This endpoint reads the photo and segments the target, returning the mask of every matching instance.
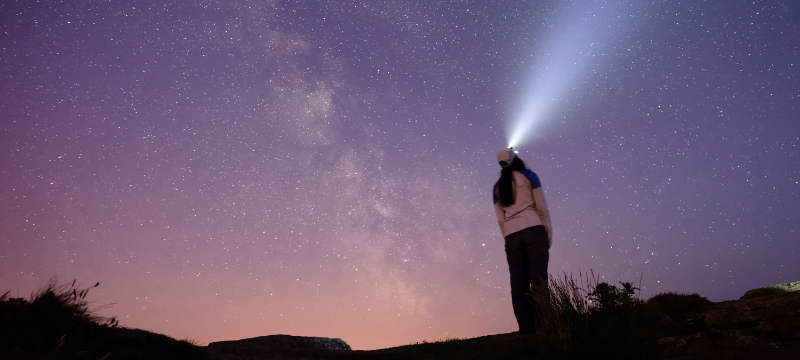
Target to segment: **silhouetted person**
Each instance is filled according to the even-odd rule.
[[[519,334],[528,334],[536,332],[536,327],[539,320],[538,304],[532,303],[531,292],[531,285],[547,284],[548,276],[549,249],[552,243],[552,230],[550,218],[539,178],[534,172],[530,171],[512,148],[500,150],[497,159],[502,169],[500,178],[494,186],[493,197],[499,225],[505,239],[505,248],[510,274],[512,305],[519,327]]]

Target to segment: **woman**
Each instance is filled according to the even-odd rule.
[[[539,285],[548,281],[547,267],[549,260],[549,249],[552,242],[552,229],[549,213],[538,177],[534,172],[530,171],[512,148],[500,150],[497,159],[502,169],[500,178],[494,186],[494,201],[499,225],[505,239],[505,248],[510,274],[512,305],[519,327],[519,334],[528,334],[536,332],[536,325],[539,319],[537,305],[531,301],[531,284]]]

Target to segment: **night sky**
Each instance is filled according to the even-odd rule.
[[[99,313],[120,318],[120,324],[205,343],[274,334],[339,337],[356,349],[371,349],[455,337],[468,337],[517,331],[511,305],[503,240],[491,202],[491,189],[499,174],[496,157],[520,122],[534,123],[519,146],[520,156],[539,175],[553,217],[554,237],[549,270],[555,275],[591,270],[610,283],[642,280],[642,298],[666,291],[697,292],[713,301],[736,299],[749,289],[800,279],[800,2],[794,1],[403,1],[22,1],[4,0],[0,5],[0,291],[26,297],[56,274],[61,282],[101,283],[89,296],[95,306],[116,303]],[[536,119],[524,118],[524,107],[548,99],[549,110]]]

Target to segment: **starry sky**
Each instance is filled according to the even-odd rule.
[[[557,1],[255,0],[210,1],[9,1],[0,3],[0,291],[24,297],[56,275],[63,282],[101,283],[89,296],[103,315],[120,317],[120,324],[205,343],[274,334],[339,337],[356,349],[373,349],[423,341],[517,331],[511,305],[504,248],[491,200],[491,189],[500,172],[494,158],[524,116],[525,105],[545,98],[549,106],[521,136],[520,156],[540,177],[553,219],[554,237],[549,269],[553,275],[591,271],[610,283],[642,280],[642,298],[666,291],[697,292],[713,301],[736,299],[751,288],[800,279],[800,63],[800,3],[791,0],[743,1]]]

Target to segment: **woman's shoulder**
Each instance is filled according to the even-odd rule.
[[[534,172],[530,170],[524,170],[522,171],[518,171],[518,173],[526,178],[531,184],[531,188],[534,189],[540,187],[541,187],[541,183],[537,174]]]
[[[527,177],[537,177],[538,179],[538,176],[534,171],[530,170],[515,170],[514,173],[518,173],[520,175]]]

